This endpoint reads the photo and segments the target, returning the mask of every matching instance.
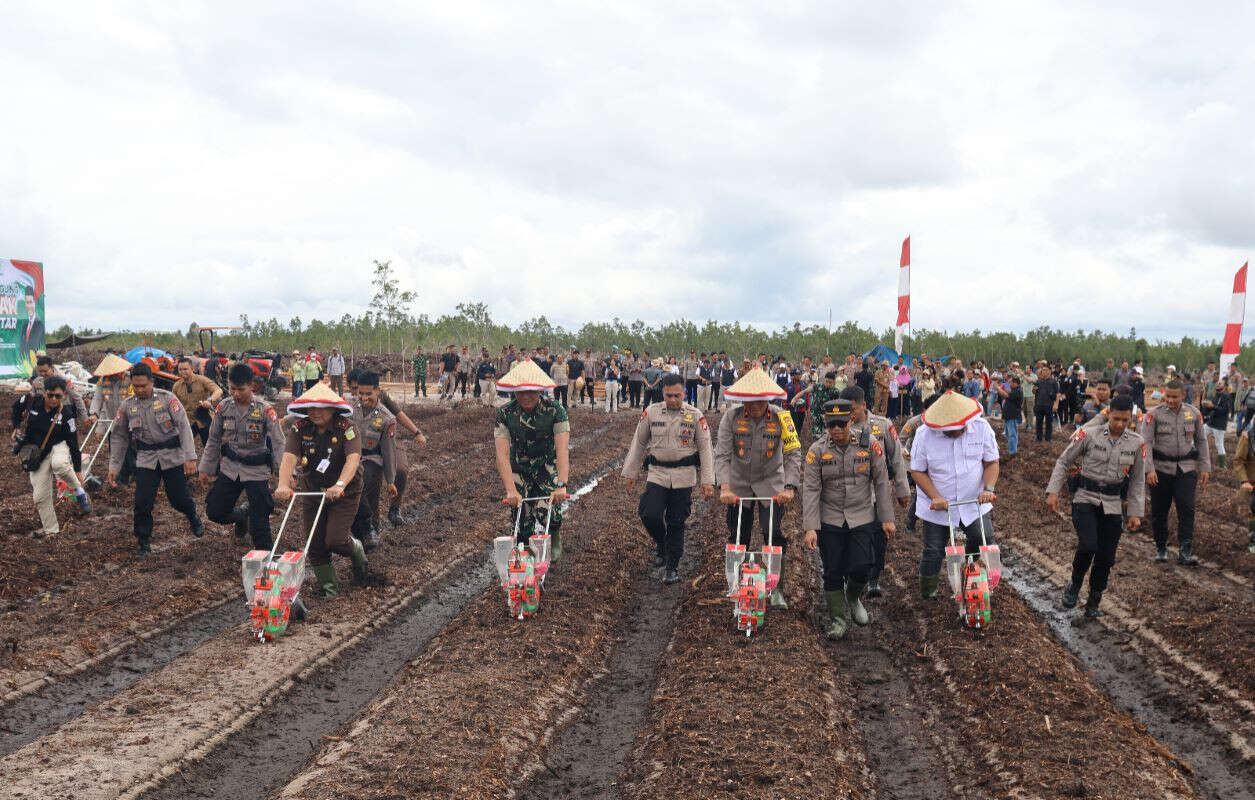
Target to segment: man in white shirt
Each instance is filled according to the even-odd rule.
[[[993,543],[991,512],[995,486],[999,476],[998,445],[992,428],[982,416],[979,402],[949,390],[923,414],[923,425],[916,434],[911,453],[910,469],[917,486],[916,514],[923,523],[923,548],[920,565],[920,592],[925,599],[937,597],[940,570],[949,536],[949,522],[951,515],[958,520],[967,537],[966,551],[974,554],[980,549],[982,525],[987,543]],[[979,499],[979,506],[965,505],[949,510],[950,501]]]
[[[327,362],[327,370],[331,383],[331,387],[338,395],[343,392],[343,384],[346,371],[346,365],[345,360],[338,347],[333,347],[331,354]]]

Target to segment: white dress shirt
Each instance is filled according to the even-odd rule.
[[[984,462],[999,461],[999,450],[994,432],[985,417],[976,417],[969,421],[960,436],[950,438],[941,431],[922,425],[917,430],[911,452],[910,470],[927,473],[941,496],[951,501],[976,499],[983,489]],[[964,505],[951,512],[931,509],[931,500],[921,487],[917,487],[916,514],[921,519],[941,525],[949,525],[948,513],[955,514],[965,527],[992,509],[992,504],[981,504],[978,511],[975,505]]]

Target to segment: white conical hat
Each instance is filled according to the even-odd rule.
[[[787,392],[771,379],[762,369],[754,368],[747,372],[732,385],[725,390],[724,394],[726,398],[740,402],[747,402],[759,400],[768,400],[787,397]]]
[[[530,358],[522,358],[514,363],[505,376],[498,380],[496,387],[499,391],[507,392],[528,391],[551,391],[556,385],[552,378],[548,375]]]
[[[959,430],[981,413],[981,406],[976,400],[950,390],[946,392],[930,407],[923,412],[923,421],[927,427],[939,430]]]
[[[129,371],[133,364],[114,354],[107,354],[93,372],[94,376],[101,377],[110,376]]]
[[[351,405],[329,387],[319,382],[302,394],[300,398],[289,404],[287,408],[288,413],[304,417],[310,408],[328,408],[346,416],[351,415],[353,410]]]

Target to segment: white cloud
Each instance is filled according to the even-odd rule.
[[[336,318],[368,302],[371,259],[391,257],[420,296],[418,311],[439,316],[465,300],[484,300],[498,318],[514,322],[543,314],[568,326],[589,319],[739,319],[781,324],[852,318],[881,329],[893,320],[898,242],[913,235],[915,321],[920,326],[1024,330],[1041,324],[1212,336],[1222,329],[1230,277],[1252,247],[1252,57],[1245,39],[1255,11],[1234,2],[1186,12],[1180,4],[1144,3],[1121,8],[1079,4],[850,5],[797,2],[765,4],[553,3],[200,4],[28,5],[8,14],[0,39],[0,153],[0,255],[46,262],[50,324],[170,328],[250,318]]]

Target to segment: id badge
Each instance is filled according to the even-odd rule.
[[[316,471],[321,474],[326,472],[329,468],[331,463],[329,458],[325,458],[320,461],[316,467]]]

